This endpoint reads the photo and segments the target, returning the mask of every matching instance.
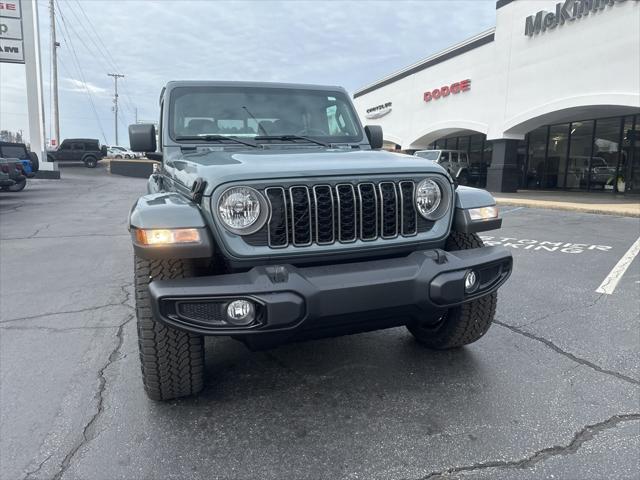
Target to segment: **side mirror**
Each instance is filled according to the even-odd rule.
[[[152,124],[135,124],[129,126],[129,139],[131,150],[135,152],[155,152],[157,147],[156,142],[155,126]]]
[[[383,134],[382,127],[377,125],[370,125],[364,127],[365,133],[368,139],[370,145],[372,149],[381,149],[383,145]]]

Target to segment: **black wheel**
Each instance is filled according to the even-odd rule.
[[[16,183],[13,185],[7,187],[3,187],[3,190],[13,192],[17,192],[22,191],[25,187],[27,182],[26,178],[21,181]]]
[[[97,158],[92,156],[88,156],[84,158],[84,160],[85,166],[88,168],[95,168],[97,165]]]
[[[203,388],[204,376],[204,337],[172,328],[156,321],[153,316],[148,284],[157,279],[169,279],[189,277],[194,275],[193,263],[179,259],[159,260],[147,260],[135,256],[134,275],[138,338],[142,375],[146,393],[152,400],[168,400],[198,393]]]
[[[37,154],[33,152],[29,152],[29,155],[33,172],[38,172],[39,170],[39,160]]]
[[[426,319],[406,326],[419,343],[434,349],[445,349],[458,348],[476,341],[482,337],[489,329],[494,318],[497,302],[497,292],[495,292],[457,307],[451,308],[443,312],[440,316]],[[446,251],[462,250],[483,247],[482,240],[475,234],[464,234],[452,231],[445,245]]]
[[[469,177],[467,172],[465,171],[464,171],[460,173],[457,178],[457,181],[459,185],[469,185]]]
[[[121,159],[123,158],[122,155],[118,155],[120,154],[114,156],[116,157],[113,158],[117,159]]]

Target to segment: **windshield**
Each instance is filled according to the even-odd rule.
[[[440,153],[440,151],[422,151],[420,152],[416,152],[416,156],[430,160],[435,161],[437,161],[439,157]]]
[[[170,106],[169,132],[172,139],[217,135],[250,139],[258,137],[258,141],[280,141],[291,140],[286,138],[269,139],[264,137],[302,136],[319,139],[327,143],[341,143],[356,142],[362,139],[361,131],[349,101],[342,92],[298,89],[239,87],[177,87],[172,92]]]
[[[23,146],[7,145],[3,145],[5,146],[0,146],[0,156],[4,158],[13,158],[24,159],[28,157],[26,150]]]

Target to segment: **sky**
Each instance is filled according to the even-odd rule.
[[[126,76],[119,80],[120,105],[119,144],[128,145],[126,126],[137,120],[158,121],[158,100],[162,85],[171,80],[244,80],[341,85],[351,92],[495,25],[495,0],[348,1],[264,1],[110,0],[56,0],[58,60],[60,127],[62,138],[84,137],[99,138],[102,143],[114,144],[113,79],[107,73],[120,73]],[[28,122],[24,65],[0,64],[0,129],[23,130],[28,139]],[[45,106],[46,136],[50,136],[51,74],[49,0],[38,0]]]

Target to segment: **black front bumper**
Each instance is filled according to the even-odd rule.
[[[281,334],[288,338],[300,336],[328,336],[400,325],[491,293],[506,281],[512,271],[512,256],[504,247],[485,247],[475,249],[451,252],[439,250],[417,251],[405,257],[362,262],[300,268],[289,265],[255,267],[248,272],[205,277],[154,281],[149,285],[155,318],[177,328],[200,334],[251,337],[270,334]],[[228,302],[239,298],[250,299],[256,304],[256,321],[245,327],[237,327],[225,322],[225,309]],[[479,277],[478,287],[471,293],[465,292],[464,277],[472,269]]]

